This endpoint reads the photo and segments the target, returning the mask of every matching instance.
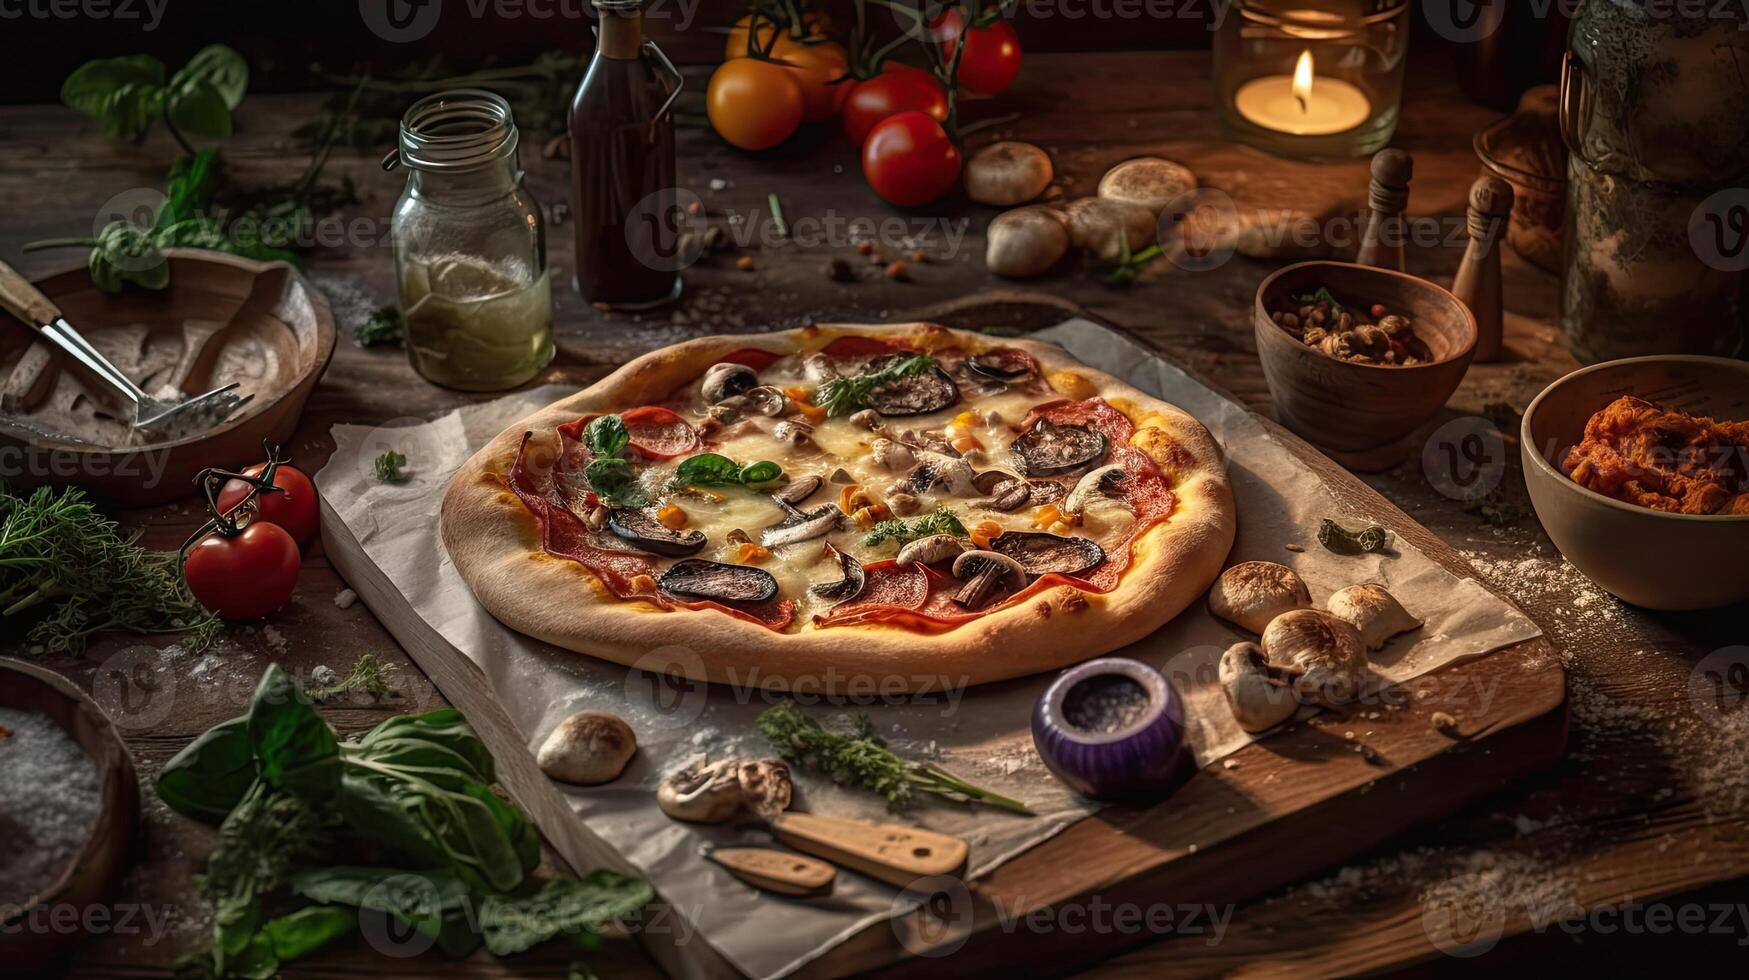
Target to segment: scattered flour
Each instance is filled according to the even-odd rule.
[[[54,720],[39,712],[0,707],[0,884],[0,905],[21,904],[49,887],[72,860],[98,815],[101,801],[96,764]]]

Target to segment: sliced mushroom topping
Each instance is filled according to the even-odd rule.
[[[956,558],[966,550],[957,537],[951,534],[937,534],[915,540],[903,546],[896,557],[896,565],[907,566],[918,563],[929,564]]]
[[[1108,446],[1105,436],[1089,427],[1069,424],[1058,425],[1041,418],[1032,429],[1016,438],[1010,447],[1028,476],[1042,476],[1066,473],[1097,462],[1105,456]]]
[[[849,416],[850,423],[858,427],[872,431],[879,431],[884,427],[884,423],[877,412],[871,409],[861,409]]]
[[[761,545],[768,548],[778,547],[818,538],[836,529],[845,515],[836,504],[827,503],[811,511],[793,513],[778,524],[765,528],[761,533]]]
[[[890,471],[904,470],[915,464],[915,455],[910,447],[901,442],[886,438],[876,438],[870,446],[871,460],[877,466]]]
[[[824,353],[816,352],[803,358],[802,365],[805,378],[812,383],[817,385],[838,377],[839,373],[832,358]]]
[[[838,581],[811,585],[810,592],[823,599],[838,602],[848,601],[860,594],[866,583],[866,576],[863,564],[853,556],[838,549],[829,542],[825,546],[826,553],[835,558],[841,570],[841,577]]]
[[[783,413],[787,404],[787,398],[779,388],[767,384],[750,389],[742,397],[746,400],[744,410],[749,414],[775,417]]]
[[[968,361],[968,367],[974,372],[999,381],[1012,382],[1028,376],[1033,371],[1033,363],[1031,357],[1023,352],[1012,348],[998,348],[972,356]]]
[[[685,557],[695,554],[705,546],[708,540],[702,532],[695,530],[678,531],[669,528],[645,511],[626,508],[612,510],[605,521],[606,528],[615,535],[640,550],[667,557]]]
[[[1125,476],[1125,471],[1120,464],[1109,464],[1097,468],[1084,475],[1067,495],[1061,508],[1063,512],[1077,518],[1083,515],[1094,497],[1103,495]]]
[[[734,396],[742,395],[758,385],[758,373],[746,365],[728,362],[713,364],[704,374],[701,391],[706,403],[715,404]]]
[[[724,602],[759,602],[774,598],[778,592],[778,583],[770,573],[757,567],[690,558],[675,563],[661,577],[658,588],[672,595]]]
[[[1052,573],[1071,575],[1095,567],[1105,561],[1106,557],[1102,547],[1092,539],[1041,532],[1006,531],[990,540],[990,548],[1015,560],[1030,575],[1042,575]]]
[[[901,377],[872,389],[864,396],[864,403],[882,416],[893,417],[924,415],[939,411],[954,403],[959,398],[959,391],[952,379],[936,366],[922,372]]]
[[[771,495],[780,506],[793,507],[800,504],[817,492],[824,482],[823,478],[817,475],[810,475],[796,479]]]
[[[975,474],[970,463],[963,459],[929,451],[923,451],[918,465],[904,479],[905,491],[914,495],[921,495],[940,485],[945,485],[954,496],[966,496],[975,491],[973,484]]]
[[[812,442],[813,426],[804,421],[787,419],[777,422],[770,433],[775,440],[799,447],[804,446]]]
[[[974,550],[965,552],[955,559],[952,569],[953,575],[966,583],[953,597],[953,602],[972,610],[980,609],[1002,595],[1016,592],[1025,587],[1027,579],[1024,569],[1013,558],[991,551]]]

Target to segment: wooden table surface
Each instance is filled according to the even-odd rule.
[[[1569,757],[1556,767],[1462,816],[1425,828],[1360,862],[1238,908],[1220,936],[1111,935],[1089,943],[1089,955],[1120,954],[1091,969],[1103,974],[1348,972],[1463,967],[1428,938],[1444,900],[1465,899],[1506,936],[1481,963],[1524,962],[1553,950],[1607,964],[1654,963],[1678,940],[1685,956],[1728,955],[1749,939],[1749,915],[1706,915],[1707,929],[1635,928],[1633,910],[1648,902],[1722,910],[1741,899],[1749,864],[1749,710],[1728,711],[1694,680],[1701,657],[1746,640],[1744,608],[1694,615],[1652,615],[1619,605],[1562,562],[1529,513],[1514,446],[1509,442],[1494,521],[1436,492],[1416,460],[1367,482],[1473,560],[1478,575],[1520,602],[1565,653],[1573,710]],[[834,131],[807,134],[763,157],[737,153],[694,124],[679,133],[680,177],[731,234],[764,227],[767,193],[778,192],[791,227],[810,215],[827,231],[853,218],[902,219],[931,255],[902,282],[881,277],[844,234],[817,246],[755,234],[746,246],[687,269],[687,296],[672,308],[638,317],[602,315],[568,290],[555,290],[560,356],[542,380],[588,384],[636,353],[703,332],[837,320],[894,320],[932,309],[954,323],[987,325],[1021,309],[1037,327],[1038,307],[1005,305],[1013,298],[1087,310],[1121,325],[1263,411],[1269,403],[1247,320],[1256,283],[1279,263],[1240,258],[1196,274],[1156,261],[1132,289],[1111,288],[1077,266],[1018,288],[983,270],[983,229],[995,212],[955,197],[934,209],[903,213],[880,202],[861,180],[856,154]],[[343,673],[365,651],[385,658],[403,695],[386,706],[354,704],[327,713],[342,731],[363,729],[391,712],[442,702],[363,606],[339,607],[342,583],[318,553],[307,556],[296,599],[266,625],[238,627],[206,658],[107,637],[76,660],[51,663],[116,704],[145,779],[195,734],[238,711],[269,660],[305,672],[323,664]],[[1209,109],[1206,53],[1030,57],[1020,82],[997,102],[971,104],[968,119],[1023,114],[974,138],[1010,135],[1042,144],[1055,156],[1064,195],[1089,194],[1108,165],[1145,152],[1192,161],[1237,158],[1262,178],[1293,181],[1307,171],[1231,150]],[[85,232],[103,202],[130,188],[158,187],[175,149],[160,132],[140,147],[108,143],[69,109],[48,105],[0,110],[0,256],[34,275],[77,257],[19,251],[31,239]],[[119,899],[170,912],[166,934],[95,936],[75,961],[76,974],[157,975],[206,928],[191,882],[212,835],[148,800],[146,852]],[[289,448],[312,473],[328,459],[331,425],[430,418],[471,398],[418,381],[397,349],[360,349],[344,339]],[[1504,401],[1520,411],[1544,384],[1574,368],[1555,325],[1556,281],[1507,254],[1508,357],[1474,369],[1433,428]],[[387,218],[401,184],[365,155],[337,156],[326,178],[353,177],[362,198],[337,225],[343,242],[313,252],[307,270],[331,297],[344,332],[394,293]],[[1411,214],[1452,218],[1476,172],[1470,136],[1494,116],[1463,101],[1438,62],[1413,70],[1397,142],[1417,157]],[[318,106],[318,96],[250,97],[223,152],[244,184],[286,183],[302,169],[307,155],[290,134]],[[296,965],[287,976],[420,975],[448,967],[427,959],[385,960],[355,941]],[[570,957],[551,947],[508,962],[477,955],[456,975],[553,975]],[[188,504],[125,515],[159,546],[174,547],[198,520]],[[566,198],[566,163],[544,159],[532,137],[522,153],[532,190],[549,208]],[[603,976],[654,972],[635,944],[620,938],[590,960]],[[1462,242],[1411,249],[1410,271],[1449,282]],[[570,278],[569,226],[555,220],[548,234],[556,280]],[[833,256],[859,263],[860,282],[833,283],[822,270]],[[1567,920],[1595,909],[1581,929]]]

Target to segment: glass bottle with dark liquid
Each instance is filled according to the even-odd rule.
[[[638,308],[660,304],[680,295],[683,262],[681,235],[689,215],[677,199],[673,118],[670,110],[682,79],[661,50],[642,38],[642,0],[593,0],[599,19],[597,51],[571,103],[569,120],[573,226],[576,242],[576,287],[589,302],[621,308]]]

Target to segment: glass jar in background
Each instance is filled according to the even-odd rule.
[[[1585,3],[1574,16],[1563,73],[1560,107],[1561,130],[1569,152],[1562,294],[1562,323],[1575,358],[1584,363],[1653,354],[1744,355],[1749,338],[1749,143],[1743,124],[1749,116],[1749,87],[1742,67],[1749,62],[1749,17],[1736,9],[1657,8],[1633,2]]]
[[[405,164],[408,181],[392,215],[392,233],[399,297],[409,359],[420,376],[438,385],[470,391],[495,391],[517,387],[538,375],[553,359],[553,310],[541,207],[525,188],[517,154],[518,136],[509,104],[494,92],[466,89],[437,93],[414,102],[401,120],[398,149],[383,161],[386,170]]]

